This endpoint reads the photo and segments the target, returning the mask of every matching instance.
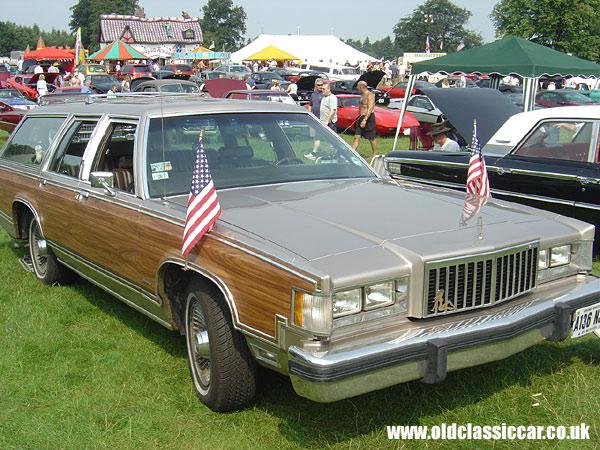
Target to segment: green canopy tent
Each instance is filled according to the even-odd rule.
[[[484,45],[413,64],[406,92],[411,94],[417,73],[428,72],[454,73],[458,72],[467,74],[474,73],[492,76],[492,87],[497,87],[502,76],[517,75],[523,77],[524,107],[525,112],[533,109],[539,76],[592,76],[600,78],[600,65],[595,63],[560,52],[524,39],[512,36]],[[403,102],[400,118],[404,115],[406,102]]]

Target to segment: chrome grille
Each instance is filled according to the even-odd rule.
[[[538,261],[538,243],[530,243],[494,252],[429,262],[425,264],[425,292],[424,317],[429,317],[469,310],[493,305],[532,290],[536,286]]]

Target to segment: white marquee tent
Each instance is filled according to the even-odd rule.
[[[231,58],[233,62],[242,62],[246,58],[271,45],[273,45],[280,49],[297,57],[301,60],[311,63],[322,62],[343,64],[347,61],[354,65],[360,61],[375,61],[376,59],[346,44],[336,37],[331,35],[267,35],[263,34],[249,44],[238,51],[231,54]]]

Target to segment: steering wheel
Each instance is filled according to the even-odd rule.
[[[282,159],[278,161],[277,161],[276,165],[281,165],[285,163],[283,162],[289,161],[293,161],[293,164],[304,164],[304,162],[298,158],[296,157],[286,157]]]

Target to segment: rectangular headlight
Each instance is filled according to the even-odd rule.
[[[540,270],[545,269],[549,267],[549,261],[548,257],[549,251],[548,249],[543,249],[545,250],[540,250],[538,254],[538,270]]]
[[[569,264],[570,262],[571,249],[571,245],[562,245],[564,246],[555,247],[551,248],[550,253],[550,267],[552,267]]]
[[[361,310],[361,303],[362,297],[360,288],[351,290],[335,293],[333,297],[333,316],[334,318],[358,312]]]
[[[393,286],[393,282],[386,282],[365,287],[365,310],[368,310],[389,305],[394,303]]]

